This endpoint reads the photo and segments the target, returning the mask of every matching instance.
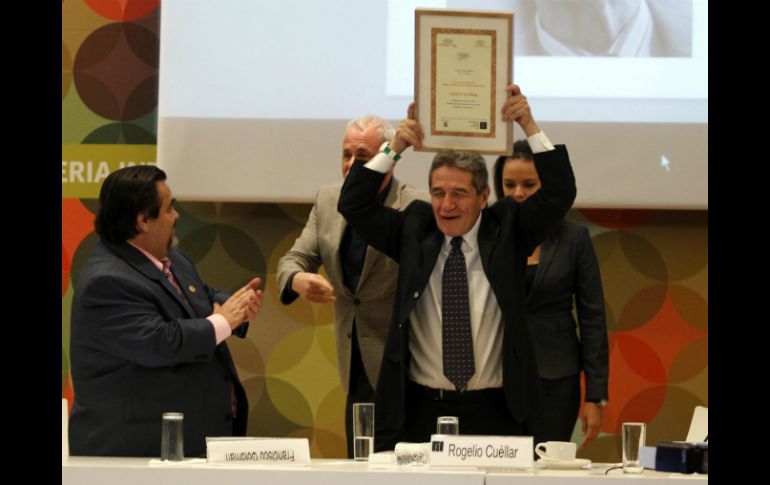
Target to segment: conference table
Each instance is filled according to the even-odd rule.
[[[689,475],[646,470],[640,475],[624,475],[621,470],[611,470],[605,474],[610,464],[594,464],[590,469],[570,470],[553,470],[536,467],[528,470],[508,470],[494,469],[418,467],[389,465],[379,465],[340,459],[312,459],[310,466],[224,465],[209,464],[204,461],[173,464],[162,463],[146,458],[70,457],[62,461],[62,485],[206,485],[214,483],[218,485],[354,485],[524,485],[578,485],[598,483],[602,485],[670,485],[708,484],[708,475],[696,474]]]

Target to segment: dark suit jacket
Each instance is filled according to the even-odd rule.
[[[601,278],[598,262],[588,230],[585,226],[564,220],[557,229],[559,236],[549,235],[542,244],[538,269],[527,300],[527,319],[533,340],[540,376],[547,379],[556,379],[577,374],[583,369],[586,377],[586,400],[599,400],[608,398],[608,345]],[[574,294],[578,318],[580,339],[576,332],[576,324],[572,311]]]
[[[75,289],[71,317],[71,367],[75,398],[69,424],[70,451],[74,455],[137,456],[160,456],[161,413],[177,411],[184,413],[184,450],[187,457],[205,455],[205,436],[245,435],[248,404],[226,343],[215,345],[214,329],[205,317],[212,314],[212,302],[224,302],[228,296],[209,287],[201,280],[192,262],[179,251],[170,250],[171,269],[189,302],[189,306],[161,271],[142,253],[127,243],[114,245],[99,241],[95,246]],[[238,404],[235,424],[231,413],[231,383],[235,390]],[[243,337],[246,325],[239,328]]]
[[[555,150],[535,155],[535,162],[543,187],[520,205],[511,198],[506,198],[483,210],[478,236],[479,249],[484,270],[500,306],[504,321],[503,366],[503,379],[507,403],[513,417],[521,422],[531,415],[539,390],[539,379],[532,345],[525,319],[525,273],[527,257],[544,238],[549,227],[562,217],[572,204],[576,192],[574,178],[565,146],[559,145]],[[399,262],[399,273],[393,313],[377,388],[376,449],[392,448],[400,438],[405,418],[405,387],[409,362],[409,317],[428,281],[438,256],[444,236],[437,228],[431,204],[415,200],[403,213],[376,204],[376,193],[384,175],[356,163],[347,178],[340,197],[339,210],[369,244]]]

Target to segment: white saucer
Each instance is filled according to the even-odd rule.
[[[591,459],[576,458],[575,460],[567,461],[545,459],[541,459],[536,462],[542,466],[542,467],[552,469],[580,469],[585,468],[591,465]]]

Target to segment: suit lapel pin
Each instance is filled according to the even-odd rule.
[[[188,285],[188,291],[191,293],[195,293],[197,291],[195,287],[192,285]]]

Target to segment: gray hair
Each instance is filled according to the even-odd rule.
[[[365,115],[349,121],[346,126],[346,131],[352,127],[355,127],[361,131],[365,131],[370,125],[374,125],[381,137],[382,141],[392,141],[396,130],[389,122],[377,116],[371,115]]]
[[[434,158],[430,169],[429,178],[429,187],[431,186],[432,180],[432,173],[437,169],[441,167],[454,167],[471,173],[473,185],[480,195],[488,186],[488,172],[484,158],[479,153],[466,151],[445,150],[438,153]]]

